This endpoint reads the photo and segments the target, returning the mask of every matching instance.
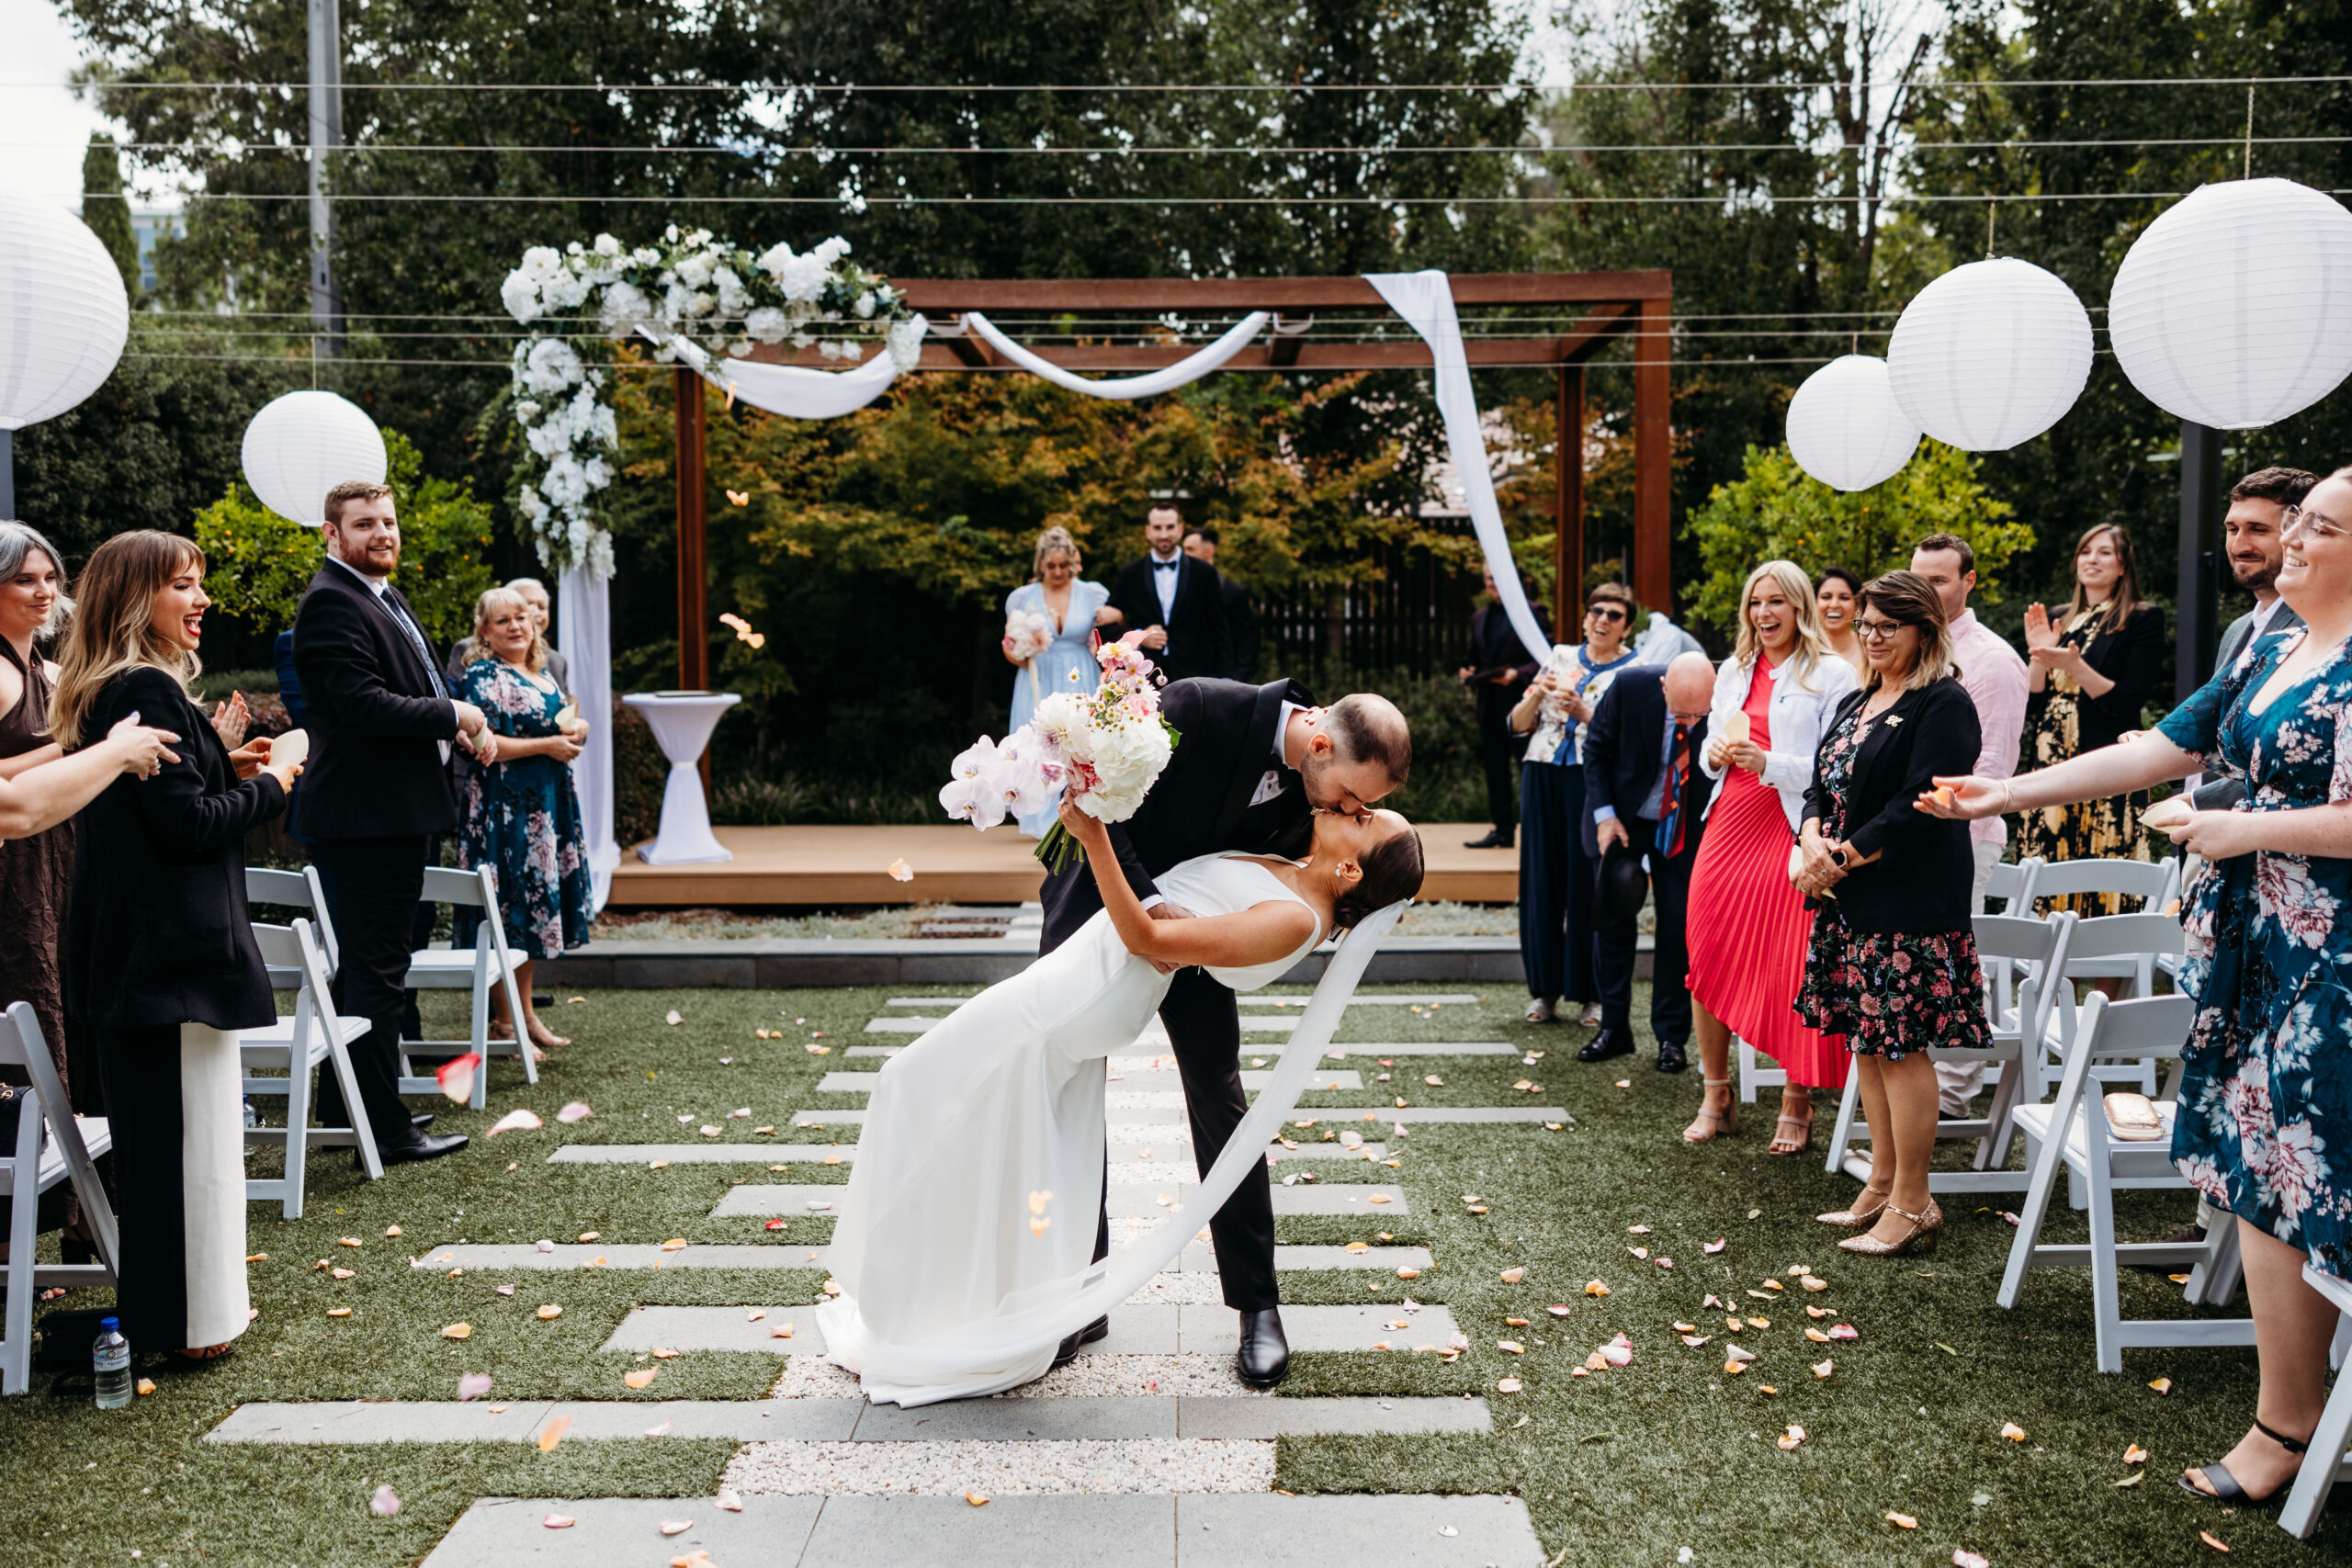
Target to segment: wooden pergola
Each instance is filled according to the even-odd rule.
[[[1645,606],[1670,609],[1669,326],[1672,275],[1668,270],[1606,273],[1455,275],[1450,281],[1457,308],[1577,307],[1583,312],[1566,332],[1546,336],[1467,338],[1464,348],[1471,368],[1551,368],[1555,372],[1559,428],[1554,568],[1555,626],[1568,629],[1585,555],[1583,434],[1586,428],[1585,365],[1621,334],[1634,338],[1635,494],[1632,589]],[[1388,338],[1308,336],[1316,312],[1350,310],[1388,314],[1387,303],[1363,276],[1259,279],[899,280],[910,306],[937,322],[916,367],[922,372],[1018,372],[976,336],[954,336],[962,312],[1095,315],[1171,312],[1193,316],[1267,310],[1276,315],[1270,341],[1245,349],[1222,367],[1222,372],[1328,372],[1430,367],[1432,354],[1401,321]],[[678,601],[681,688],[698,690],[708,686],[704,404],[695,371],[676,369]],[[1035,348],[1039,356],[1070,371],[1136,375],[1178,363],[1199,344],[1073,345]],[[752,359],[834,369],[814,348],[792,355],[763,346]]]

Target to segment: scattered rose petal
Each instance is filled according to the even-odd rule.
[[[987,1495],[968,1489],[965,1495],[965,1499],[969,1506],[975,1507],[985,1506],[990,1501]]]
[[[510,1297],[514,1293],[515,1286],[510,1282],[495,1287],[495,1294],[503,1297]]]
[[[1604,1297],[1610,1293],[1609,1287],[1598,1279],[1588,1282],[1584,1289],[1584,1293],[1589,1296]]]
[[[1849,1324],[1835,1324],[1827,1332],[1831,1339],[1840,1341],[1852,1341],[1859,1338],[1859,1332]]]
[[[348,1269],[341,1268],[335,1268],[331,1270],[331,1277],[338,1280],[346,1280],[356,1277],[356,1271]]]
[[[672,1537],[684,1532],[693,1527],[693,1520],[665,1520],[660,1522],[658,1529],[663,1537]]]
[[[2020,1444],[2026,1440],[2027,1435],[2023,1428],[2012,1422],[2004,1422],[1999,1434],[2003,1438]]]
[[[792,1338],[794,1334],[794,1323],[786,1322],[781,1325],[772,1327],[770,1333],[772,1338]]]
[[[624,1375],[625,1385],[633,1390],[640,1390],[650,1384],[658,1374],[658,1369],[645,1368],[631,1371]]]
[[[683,1016],[679,1010],[673,1009],[668,1010],[665,1015],[665,1022],[673,1026],[683,1023]]]
[[[536,1440],[541,1452],[551,1452],[564,1440],[571,1424],[571,1416],[559,1415],[549,1418],[542,1427]]]
[[[1601,1348],[1597,1353],[1608,1366],[1622,1367],[1630,1364],[1633,1355],[1630,1345],[1613,1342]]]
[[[1522,1343],[1513,1340],[1498,1340],[1497,1345],[1498,1349],[1514,1354],[1524,1354],[1524,1347]]]
[[[581,1233],[577,1238],[580,1243],[584,1244],[592,1243],[599,1238],[601,1233],[592,1230]]]
[[[1522,1385],[1521,1380],[1515,1377],[1506,1377],[1499,1380],[1496,1385],[1498,1392],[1507,1394],[1513,1394],[1521,1391]]]
[[[786,1219],[780,1217],[766,1220],[763,1228],[770,1231],[786,1229],[788,1223]]]
[[[345,1307],[329,1309],[325,1315],[334,1318],[346,1317],[352,1314],[353,1308]]]
[[[1815,1329],[1808,1328],[1804,1330],[1804,1337],[1808,1340],[1815,1343],[1826,1344],[1830,1343],[1830,1337],[1826,1334]]]
[[[388,1238],[396,1238],[402,1235],[401,1227],[396,1224],[388,1227],[383,1234]]]
[[[1569,1316],[1572,1309],[1567,1303],[1555,1303],[1548,1306],[1545,1310],[1553,1315],[1563,1318]]]
[[[2202,1542],[2214,1551],[2225,1553],[2230,1551],[2231,1548],[2209,1531],[2199,1530],[2199,1538]]]
[[[542,1238],[536,1243],[536,1250],[542,1254],[548,1254],[554,1252],[555,1245],[551,1239]]]
[[[1651,1260],[1654,1266],[1663,1270],[1672,1271],[1674,1266],[1674,1260],[1669,1257],[1661,1256]]]
[[[364,1245],[360,1239],[354,1237],[344,1237],[338,1239],[338,1245],[349,1247],[359,1248]]]
[[[156,1385],[152,1379],[142,1377],[137,1380],[135,1386],[135,1393],[140,1396],[152,1395],[156,1390]]]
[[[460,1322],[445,1326],[440,1332],[442,1337],[460,1340],[468,1338],[470,1334],[470,1325]]]
[[[1832,1376],[1835,1369],[1833,1359],[1825,1359],[1824,1361],[1811,1365],[1810,1369],[1817,1379],[1826,1380]]]
[[[488,1130],[484,1136],[493,1136],[503,1132],[518,1130],[538,1130],[544,1125],[539,1116],[526,1109],[518,1108],[508,1112]]]
[[[2150,1456],[2148,1452],[2134,1442],[2127,1446],[2122,1457],[2122,1462],[2129,1464],[2144,1462]]]
[[[657,1347],[650,1352],[656,1359],[673,1359],[680,1353],[673,1348]]]
[[[1756,1353],[1747,1350],[1744,1348],[1735,1344],[1727,1348],[1726,1358],[1728,1363],[1736,1364],[1744,1364],[1757,1359]]]
[[[469,1053],[451,1059],[437,1068],[435,1075],[438,1088],[445,1096],[454,1102],[463,1103],[470,1100],[476,1071],[483,1059],[479,1054]]]
[[[1918,1522],[1916,1517],[1895,1511],[1890,1510],[1883,1516],[1886,1520],[1903,1529],[1915,1531],[1918,1527]]]
[[[1720,1238],[1702,1245],[1702,1252],[1711,1256],[1722,1253],[1727,1246],[1727,1238]]]
[[[550,1529],[560,1529],[572,1528],[577,1520],[572,1517],[551,1513],[542,1520],[543,1528]]]
[[[719,1126],[713,1124],[704,1124],[698,1130],[701,1135],[707,1137],[716,1137],[721,1134],[722,1130]]]
[[[1636,1246],[1626,1248],[1632,1256],[1638,1259],[1647,1260],[1649,1254],[1647,1247]]]
[[[536,1314],[540,1320],[553,1320],[560,1315],[563,1309],[560,1304],[549,1303],[541,1305]]]
[[[656,1438],[665,1436],[671,1431],[673,1424],[672,1421],[666,1420],[644,1430],[644,1437]]]
[[[2168,1395],[2173,1386],[2172,1380],[2167,1377],[2163,1377],[2150,1382],[2148,1386],[2160,1395]]]
[[[1782,1451],[1792,1451],[1805,1440],[1806,1435],[1803,1427],[1793,1424],[1788,1427],[1784,1434],[1776,1439],[1776,1446]]]
[[[561,1124],[572,1124],[587,1119],[593,1115],[592,1108],[584,1102],[575,1100],[567,1103],[557,1112],[556,1119]]]
[[[1499,1276],[1500,1281],[1507,1284],[1517,1284],[1524,1279],[1525,1269],[1521,1267],[1515,1267],[1502,1271]]]
[[[389,1483],[379,1486],[371,1497],[369,1506],[372,1513],[381,1517],[390,1517],[397,1515],[401,1509],[401,1501]]]
[[[1410,1280],[1419,1278],[1419,1272],[1417,1269],[1407,1267],[1396,1269],[1396,1277],[1405,1280]]]
[[[1438,1531],[1440,1536],[1449,1538],[1458,1537],[1459,1533],[1457,1529],[1449,1525],[1441,1527]]]
[[[718,1490],[714,1504],[723,1511],[742,1512],[745,1505],[739,1494],[731,1488],[722,1487]]]
[[[910,881],[914,874],[913,870],[903,858],[896,858],[886,869],[888,874],[894,881],[904,883]]]
[[[1689,1348],[1700,1348],[1710,1342],[1712,1336],[1706,1335],[1686,1334],[1680,1337],[1683,1343]]]
[[[1351,1254],[1361,1254],[1368,1251],[1368,1244],[1360,1242],[1347,1244],[1345,1250]]]
[[[1635,1224],[1627,1228],[1627,1234],[1638,1235],[1645,1235],[1652,1234],[1652,1227],[1645,1224]]]
[[[1955,1550],[1951,1561],[1955,1568],[1988,1568],[1987,1560],[1981,1554],[1962,1549]]]
[[[1828,1289],[1828,1282],[1815,1276],[1807,1275],[1799,1281],[1804,1291],[1815,1292]]]
[[[684,1249],[688,1246],[688,1242],[683,1237],[674,1237],[665,1240],[662,1245],[662,1249],[665,1252],[671,1252]]]
[[[461,1375],[458,1383],[458,1399],[462,1404],[485,1395],[492,1386],[492,1375],[485,1373],[469,1373]]]

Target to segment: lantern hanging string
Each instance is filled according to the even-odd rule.
[[[2251,163],[2256,91],[2255,85],[2249,82],[2247,92],[2247,104],[2244,155],[2243,178],[2251,179]]]

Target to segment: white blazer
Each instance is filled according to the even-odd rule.
[[[1860,685],[1860,677],[1846,660],[1831,652],[1810,671],[1811,691],[1794,678],[1794,660],[1785,660],[1769,673],[1773,685],[1767,714],[1770,742],[1761,780],[1777,791],[1793,833],[1801,826],[1805,795],[1812,780],[1815,751],[1839,701]],[[1710,741],[1724,733],[1729,722],[1743,710],[1752,681],[1752,669],[1731,657],[1719,666],[1709,720]],[[1704,751],[1700,765],[1718,783],[1709,800],[1709,810],[1722,789],[1723,772],[1708,765]]]

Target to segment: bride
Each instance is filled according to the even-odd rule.
[[[1132,1044],[1158,1010],[1175,969],[1200,964],[1238,993],[1272,984],[1325,937],[1417,892],[1422,877],[1421,841],[1395,811],[1317,815],[1306,861],[1233,853],[1196,857],[1155,878],[1164,895],[1199,918],[1154,920],[1127,885],[1103,823],[1067,805],[1059,818],[1083,846],[1105,906],[1069,942],[969,1001],[888,1062],[878,1076],[829,1254],[840,1295],[817,1309],[829,1359],[861,1376],[868,1399],[907,1406],[997,1393],[1039,1378],[1054,1364],[1062,1327],[1026,1329],[1077,1295],[1091,1269],[1106,1164],[1102,1059]]]

